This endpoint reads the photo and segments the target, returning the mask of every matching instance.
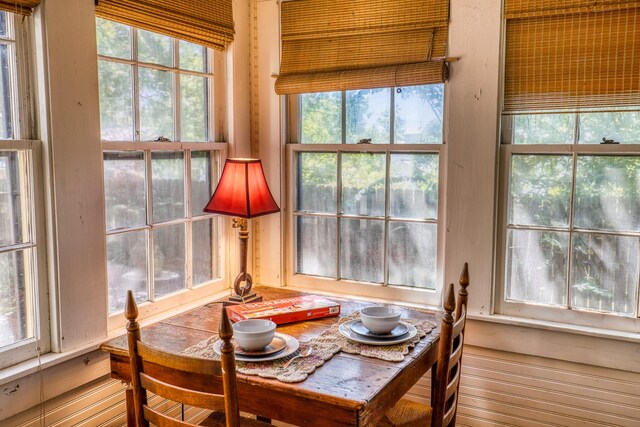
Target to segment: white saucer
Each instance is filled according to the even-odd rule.
[[[288,356],[298,350],[299,344],[298,340],[295,338],[286,334],[276,333],[276,335],[285,340],[286,344],[284,349],[274,354],[270,354],[263,356],[244,356],[240,354],[235,354],[235,359],[239,361],[250,362],[268,361],[275,360]],[[220,355],[220,349],[223,342],[222,340],[217,340],[213,345],[214,352]]]
[[[369,337],[377,339],[391,339],[398,338],[406,334],[409,330],[408,325],[402,322],[398,323],[398,324],[394,329],[387,333],[381,334],[376,334],[369,331],[364,325],[361,320],[359,320],[352,323],[350,327],[352,331],[356,333],[361,336]]]
[[[414,338],[417,334],[417,329],[412,324],[406,324],[408,328],[408,332],[396,338],[388,339],[390,338],[381,339],[360,335],[351,329],[351,325],[355,322],[359,322],[360,318],[342,323],[339,327],[339,331],[342,335],[351,340],[359,343],[380,346],[398,344]]]

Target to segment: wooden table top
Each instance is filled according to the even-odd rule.
[[[339,425],[362,426],[372,425],[426,373],[436,360],[437,344],[440,325],[420,341],[409,353],[402,362],[392,362],[339,352],[301,383],[284,383],[277,380],[237,373],[240,410],[297,425],[322,427]],[[210,303],[141,329],[141,340],[170,352],[178,353],[217,333],[221,304]],[[106,342],[100,347],[111,354],[111,377],[129,382],[130,376],[126,335]],[[301,341],[306,341],[318,336],[339,318],[334,316],[326,318],[281,325],[277,326],[277,331],[294,337]],[[256,287],[255,291],[266,300],[286,298],[306,294],[282,288]],[[341,317],[345,317],[358,310],[373,303],[331,296],[327,297],[341,304]],[[434,315],[403,309],[402,318],[434,319]]]

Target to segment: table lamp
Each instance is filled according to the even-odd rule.
[[[235,295],[231,296],[226,303],[231,304],[241,304],[259,301],[263,298],[251,292],[252,282],[251,275],[247,273],[248,219],[278,212],[280,211],[270,191],[259,159],[231,158],[226,160],[220,180],[210,200],[204,208],[204,212],[233,216],[233,228],[239,228],[240,250],[240,272],[234,282]],[[244,280],[245,286],[240,285]]]

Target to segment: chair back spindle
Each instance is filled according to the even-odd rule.
[[[465,262],[459,280],[460,289],[458,292],[458,298],[456,310],[456,322],[460,319],[464,310],[466,316],[466,312],[468,301],[468,293],[467,288],[470,282],[469,279],[468,264],[469,263]],[[451,425],[455,426],[456,418],[456,411],[454,411],[452,420]],[[458,370],[461,371],[462,355],[461,353],[458,363]],[[463,321],[462,326],[462,334],[464,334],[465,330],[466,321]],[[459,381],[458,383],[457,392],[459,392]],[[460,352],[462,353],[462,347]]]
[[[141,427],[148,427],[149,423],[144,418],[143,411],[143,407],[147,405],[147,396],[141,385],[139,373],[141,369],[142,362],[138,354],[137,344],[140,340],[140,324],[137,322],[138,310],[133,293],[130,289],[127,294],[125,306],[125,316],[128,321],[126,326],[127,334],[127,339],[129,351],[129,358],[132,374],[131,386],[133,390],[134,410],[135,417],[137,421],[137,425]]]
[[[227,427],[240,425],[240,419],[238,401],[238,394],[236,384],[236,374],[234,344],[230,341],[233,335],[233,329],[228,317],[227,311],[223,306],[221,315],[221,319],[219,327],[219,335],[223,342],[221,349],[221,362],[223,374],[223,384],[225,399],[225,410]]]
[[[453,338],[452,336],[454,319],[452,313],[455,308],[455,302],[454,285],[451,283],[448,288],[443,306],[444,310],[442,321],[440,334],[436,368],[435,385],[435,389],[433,396],[432,409],[433,407],[432,419],[436,421],[442,423],[445,411],[446,397],[446,386],[443,386],[448,383],[449,369],[449,360],[452,350],[451,345]],[[438,427],[437,423],[434,427]]]

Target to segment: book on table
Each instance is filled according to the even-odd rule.
[[[271,320],[277,324],[282,324],[332,316],[336,316],[340,314],[340,304],[329,299],[316,295],[306,295],[297,297],[246,304],[230,305],[226,307],[230,319],[235,322],[248,319],[266,319]]]

